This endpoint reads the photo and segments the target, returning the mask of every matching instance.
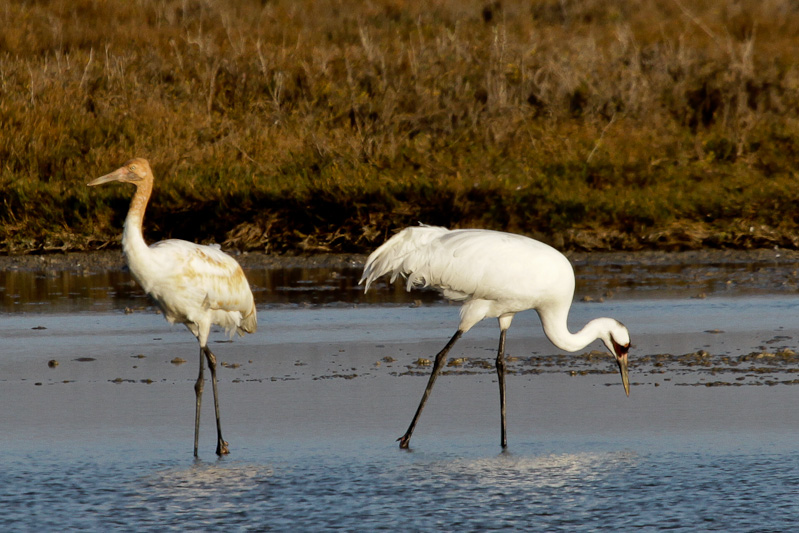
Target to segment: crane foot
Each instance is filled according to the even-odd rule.
[[[229,454],[228,442],[219,439],[216,454],[220,456]]]

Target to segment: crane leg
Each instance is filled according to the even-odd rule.
[[[434,364],[430,378],[419,405],[410,425],[408,429],[404,435],[398,439],[400,448],[407,449],[416,424],[430,394],[437,377],[446,361],[447,355],[450,350],[455,343],[461,336],[463,332],[458,330],[443,349],[436,355]]]
[[[229,454],[228,443],[223,440],[222,436],[220,420],[220,414],[218,398],[218,391],[216,373],[216,357],[206,345],[203,350],[207,359],[209,368],[211,373],[213,394],[214,398],[214,404],[218,441],[216,452],[218,456]]]
[[[505,377],[506,367],[505,359],[504,357],[506,330],[501,330],[497,357],[496,362],[496,367],[498,378],[500,398],[501,416],[501,447],[507,448],[506,427]]]
[[[205,365],[203,349],[200,349],[199,366],[199,374],[194,386],[196,398],[195,417],[194,449],[194,457],[198,457],[198,445],[201,409],[202,397],[204,386],[204,363]]]

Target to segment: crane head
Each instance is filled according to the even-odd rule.
[[[628,374],[628,352],[630,344],[628,343],[624,345],[617,343],[611,335],[611,340],[613,345],[615,357],[620,371],[622,382],[626,395],[629,396],[630,390]]]
[[[607,347],[615,357],[618,365],[622,381],[626,395],[629,396],[630,390],[628,374],[628,352],[631,344],[629,332],[625,326],[616,320],[608,319],[613,321],[607,329],[606,335],[601,337]]]
[[[134,183],[142,181],[152,175],[149,164],[146,159],[136,158],[128,161],[121,167],[109,174],[97,178],[87,184],[89,186],[94,186],[114,181]]]

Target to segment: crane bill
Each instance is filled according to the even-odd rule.
[[[120,176],[115,173],[110,173],[112,174],[105,175],[95,179],[88,183],[87,182],[87,186],[95,186],[99,185],[113,181],[119,181]]]
[[[622,382],[626,395],[629,396],[630,392],[630,388],[628,374],[628,367],[627,362],[628,360],[626,352],[620,356],[617,357],[617,361],[619,368],[621,376]]]

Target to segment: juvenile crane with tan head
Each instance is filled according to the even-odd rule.
[[[229,454],[228,443],[223,439],[220,422],[216,370],[216,357],[206,345],[212,324],[222,326],[231,337],[236,333],[242,335],[255,332],[257,328],[256,310],[253,296],[246,278],[240,266],[234,259],[217,248],[174,239],[165,240],[147,246],[143,237],[142,228],[144,213],[153,188],[153,174],[147,159],[136,158],[130,160],[113,172],[89,182],[90,187],[114,181],[133,184],[136,189],[125,221],[122,239],[123,251],[132,275],[146,293],[151,296],[169,322],[184,324],[198,340],[200,347],[199,374],[194,388],[196,397],[194,455],[198,456],[198,444],[202,394],[204,386],[204,365],[207,360],[211,375],[217,431],[217,455]]]

